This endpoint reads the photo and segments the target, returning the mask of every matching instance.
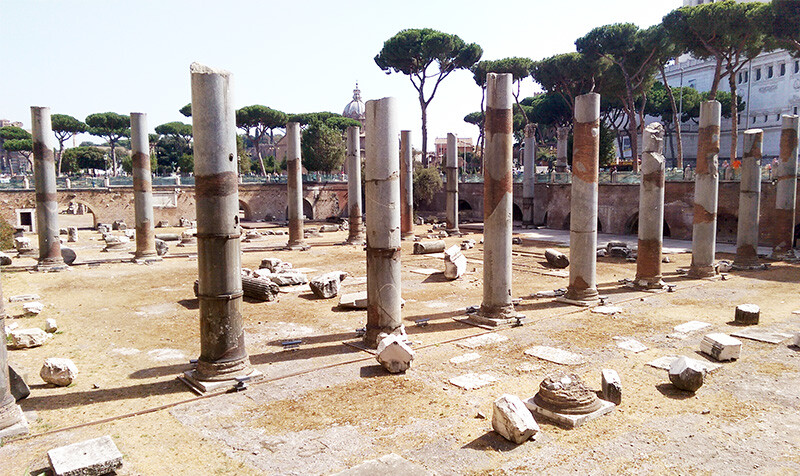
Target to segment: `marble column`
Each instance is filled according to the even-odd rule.
[[[132,158],[136,244],[136,249],[133,260],[159,259],[155,247],[155,241],[150,151],[146,114],[133,112],[130,116],[131,120],[131,138]]]
[[[397,113],[397,100],[392,97],[366,101],[366,160],[365,164],[366,196],[367,268],[367,291],[368,303],[366,333],[363,340],[368,347],[377,347],[382,334],[402,332],[401,309],[401,257],[399,155],[397,144],[399,132]]]
[[[744,132],[743,160],[742,158],[738,214],[737,241],[736,255],[733,264],[736,269],[751,269],[759,267],[757,251],[759,239],[759,227],[761,180],[761,167],[763,132],[761,129],[751,129]]]
[[[641,179],[639,201],[637,271],[634,283],[638,287],[648,289],[659,289],[664,287],[662,276],[662,258],[664,207],[665,161],[663,154],[664,127],[659,123],[651,123],[645,129],[643,135],[643,148],[641,170]]]
[[[507,324],[517,317],[512,300],[512,205],[513,186],[512,171],[513,141],[513,119],[512,108],[514,101],[512,94],[512,75],[507,73],[489,73],[486,80],[487,88],[487,104],[485,122],[484,206],[483,300],[479,312],[470,318],[480,324],[487,325],[500,325]]]
[[[361,184],[360,128],[357,126],[349,126],[347,129],[347,143],[346,141],[347,153],[348,185],[348,204],[349,234],[346,243],[356,245],[362,245],[364,242]]]
[[[721,107],[719,101],[708,101],[701,104],[699,124],[697,163],[695,173],[694,207],[692,245],[692,260],[688,273],[689,277],[707,277],[714,276],[715,272],[714,266],[719,179],[718,162],[718,156],[720,148],[720,127]]]
[[[446,233],[453,235],[459,235],[458,210],[458,185],[459,180],[458,167],[458,148],[457,139],[454,134],[448,132],[447,137],[446,164],[445,163],[446,175]]]
[[[7,359],[5,324],[6,313],[4,309],[2,290],[2,286],[0,283],[0,335],[4,344],[0,346],[0,443],[3,438],[21,435],[28,433],[28,426],[27,421],[20,407],[16,403],[15,399],[11,393],[10,388],[9,371]]]
[[[413,216],[414,212],[413,201],[413,153],[411,141],[411,131],[407,130],[403,130],[400,134],[400,163],[401,185],[401,239],[410,239],[414,237],[413,226]]]
[[[240,235],[235,111],[231,94],[232,77],[229,72],[193,63],[191,67],[191,82],[194,146],[194,160],[198,253],[198,289],[201,349],[196,369],[185,372],[186,376],[203,391],[211,391],[218,388],[232,385],[234,379],[254,375],[245,346],[245,338],[241,313],[242,297]]]
[[[575,97],[574,124],[573,133],[574,137],[572,169],[570,226],[570,252],[569,283],[566,294],[560,299],[564,302],[580,305],[589,305],[599,300],[596,284],[596,255],[598,208],[599,133],[600,117],[600,95],[595,92]]]
[[[568,172],[569,168],[568,164],[567,151],[569,128],[567,127],[557,127],[557,145],[556,158],[555,171],[561,173]]]
[[[793,249],[794,239],[794,225],[798,156],[798,126],[800,122],[797,115],[783,115],[780,145],[780,155],[777,170],[777,176],[775,214],[775,222],[773,226],[772,241],[773,247],[771,257],[775,259],[796,259]]]
[[[286,126],[287,150],[287,191],[289,234],[287,249],[306,250],[310,247],[304,240],[304,227],[302,185],[301,140],[300,124],[296,122],[289,122]]]
[[[37,269],[43,271],[57,271],[65,269],[66,265],[61,255],[58,219],[57,184],[56,180],[54,150],[54,141],[51,122],[50,109],[46,107],[31,107],[35,192],[37,228],[39,251],[39,256]]]
[[[536,142],[535,137],[536,124],[529,124],[525,125],[524,138],[523,177],[522,207],[523,219],[523,225],[534,225],[535,216],[534,209],[534,201],[535,179]]]

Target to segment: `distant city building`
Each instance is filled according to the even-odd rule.
[[[438,165],[444,163],[447,152],[447,137],[443,138],[437,138],[434,140],[435,148],[435,154],[432,159],[432,165]],[[459,160],[459,166],[462,166],[464,161],[464,156],[466,152],[474,153],[475,149],[471,137],[457,137],[457,144]]]
[[[22,153],[3,150],[3,139],[0,138],[0,169],[5,173],[28,173],[32,171],[31,166],[29,161]],[[0,127],[12,126],[22,128],[23,124],[22,122],[5,119],[0,119]]]
[[[342,114],[345,117],[357,120],[361,122],[361,128],[363,133],[365,125],[366,110],[365,105],[361,98],[361,93],[357,82],[353,94],[353,98],[345,107]]]

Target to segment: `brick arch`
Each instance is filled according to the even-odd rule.
[[[253,221],[253,215],[251,206],[245,201],[241,199],[239,199],[240,218],[245,221]]]

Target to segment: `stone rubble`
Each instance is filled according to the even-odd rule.
[[[339,294],[340,284],[348,275],[348,273],[340,271],[335,271],[312,278],[309,285],[314,295],[320,298],[327,299],[335,297]]]
[[[517,444],[521,444],[533,437],[541,430],[533,417],[533,416],[520,398],[514,395],[507,394],[503,394],[493,403],[492,426],[493,430],[508,440]]]
[[[617,405],[621,405],[622,391],[621,380],[617,372],[611,369],[601,369],[601,398],[607,401],[609,401]]]
[[[103,437],[85,441],[53,449],[47,452],[52,471],[55,476],[93,476],[114,473],[123,466],[123,456],[114,443],[110,436]]]
[[[45,382],[59,386],[64,387],[71,385],[77,376],[78,370],[73,361],[65,358],[47,358],[40,371],[40,376]]]
[[[459,278],[466,272],[467,260],[465,256],[461,253],[461,249],[459,245],[453,245],[453,246],[444,251],[444,257],[445,269],[444,274],[447,279],[454,280]]]
[[[356,309],[366,309],[368,305],[367,298],[367,291],[361,291],[359,292],[344,294],[340,297],[339,306],[343,308]]]
[[[413,245],[413,254],[417,255],[424,254],[439,253],[444,251],[446,247],[445,241],[441,240],[434,241],[425,241],[415,242]]]
[[[57,322],[56,319],[52,318],[47,318],[45,321],[45,332],[49,333],[53,333],[57,332],[58,328]]]
[[[272,273],[278,273],[290,270],[292,268],[292,264],[281,260],[277,258],[264,258],[261,262],[259,268],[268,270]]]
[[[21,295],[10,296],[8,299],[10,303],[19,302],[36,301],[42,298],[36,294],[23,294]]]
[[[404,372],[409,369],[416,353],[409,346],[405,341],[405,336],[400,336],[391,334],[381,339],[378,345],[376,358],[383,368],[392,373],[399,373]]]
[[[12,265],[12,258],[8,255],[6,253],[0,252],[0,266]]]
[[[30,302],[23,305],[23,309],[27,315],[37,315],[41,313],[44,309],[44,305],[39,302]]]
[[[169,249],[169,246],[167,242],[163,240],[159,239],[155,239],[155,246],[157,254],[160,257],[166,255]]]
[[[66,265],[72,265],[77,258],[77,253],[73,249],[66,247],[61,246],[61,256],[63,260]]]
[[[760,313],[760,307],[754,304],[741,304],[736,307],[734,320],[737,324],[748,325],[755,325],[759,323]]]
[[[11,339],[10,348],[21,349],[36,347],[43,345],[50,336],[44,330],[37,328],[29,328],[27,329],[17,329],[12,331],[9,335]]]
[[[705,369],[698,365],[691,359],[681,356],[672,363],[669,370],[669,379],[676,388],[692,392],[696,391],[704,384],[704,377],[706,373]]]
[[[555,249],[549,248],[545,250],[545,258],[550,266],[560,269],[567,268],[569,265],[569,260],[567,256],[563,253]]]

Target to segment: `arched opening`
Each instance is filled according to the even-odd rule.
[[[512,221],[522,221],[523,219],[523,214],[521,209],[518,205],[514,204],[513,203],[512,212]]]
[[[252,221],[252,212],[250,206],[245,202],[239,199],[239,218],[240,222],[248,221]]]
[[[716,240],[719,242],[731,243],[735,243],[738,230],[738,218],[730,214],[719,214],[717,218],[717,236]]]
[[[94,229],[97,224],[96,216],[91,208],[85,203],[78,200],[72,200],[64,204],[59,204],[59,227],[64,228],[74,226],[80,229]],[[131,223],[127,225],[132,228],[135,224]]]
[[[465,200],[462,199],[458,201],[458,209],[460,212],[463,211],[469,211],[473,210],[472,206]]]
[[[631,217],[627,220],[625,227],[625,233],[629,235],[638,235],[638,212]],[[663,224],[662,237],[670,237],[671,235],[670,228],[666,220],[663,220]]]
[[[793,246],[797,247],[796,246],[798,239],[800,239],[800,224],[796,224],[794,230],[794,241]]]
[[[307,199],[303,199],[303,212],[304,220],[314,220],[314,211],[313,206]],[[289,216],[288,211],[288,205],[285,210],[285,214],[287,221]]]
[[[565,219],[563,229],[568,230],[570,229],[571,219],[571,213],[569,213]],[[597,220],[597,229],[598,233],[604,232],[603,231],[602,223],[599,218]]]

